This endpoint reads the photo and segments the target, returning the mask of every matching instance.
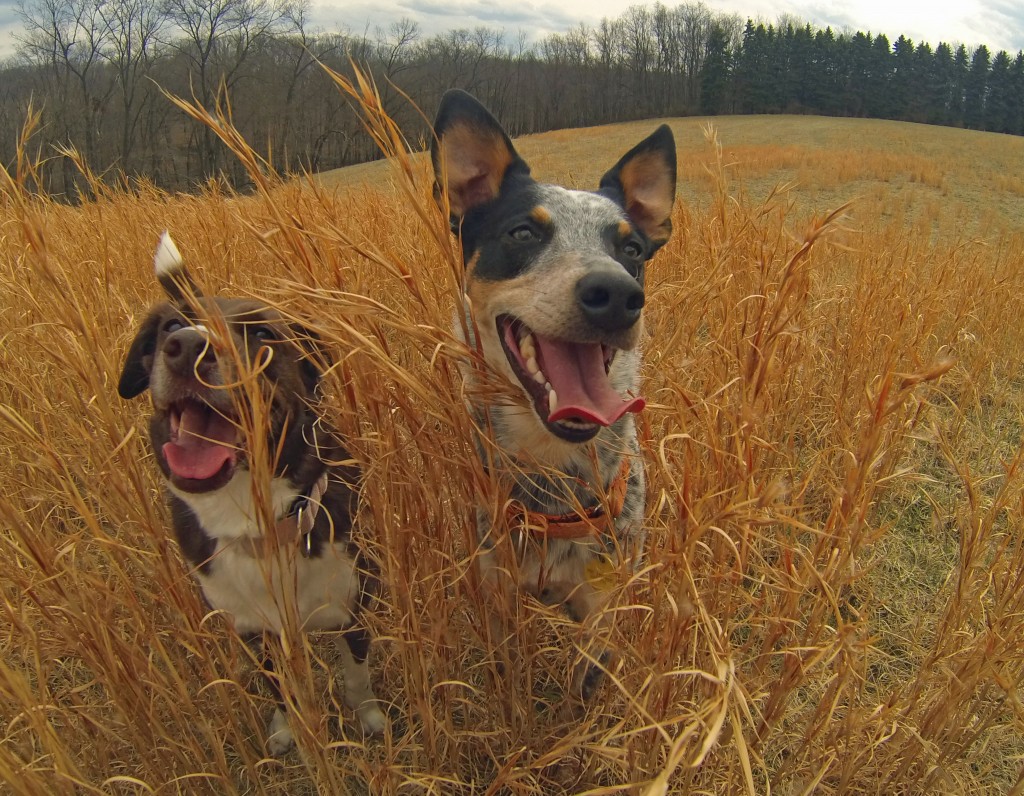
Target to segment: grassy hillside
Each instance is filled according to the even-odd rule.
[[[473,568],[472,504],[491,496],[473,448],[458,365],[475,358],[449,331],[462,273],[444,222],[433,206],[422,156],[283,185],[263,179],[256,197],[107,192],[95,203],[73,209],[31,196],[12,182],[0,195],[0,778],[10,793],[722,794],[1024,793],[1022,458],[1024,267],[1024,140],[896,123],[790,117],[716,119],[717,140],[692,119],[670,120],[680,142],[680,195],[673,238],[650,266],[641,436],[648,477],[649,565],[628,589],[635,606],[616,622],[617,668],[588,717],[575,724],[560,722],[556,708],[580,631],[550,609],[524,601],[517,666],[499,675],[485,642]],[[265,759],[262,743],[271,705],[252,683],[253,663],[219,616],[206,615],[168,533],[167,515],[144,437],[145,402],[123,403],[114,391],[123,354],[148,305],[159,297],[149,260],[159,233],[168,227],[206,288],[256,293],[315,325],[335,358],[322,403],[364,469],[362,524],[384,581],[373,666],[377,694],[392,702],[393,729],[382,741],[361,742],[343,708],[331,644],[288,636],[277,656],[300,747],[283,760]],[[517,143],[538,177],[587,187],[655,122],[532,136]]]
[[[855,221],[911,224],[946,234],[994,236],[1005,230],[1024,232],[1024,138],[892,121],[778,115],[665,119],[673,128],[679,152],[679,196],[693,210],[707,210],[713,200],[715,155],[706,144],[704,129],[713,124],[721,143],[724,162],[732,167],[733,190],[743,187],[749,200],[759,202],[782,185],[788,188],[787,197],[800,217],[854,200],[850,215]],[[594,186],[607,166],[607,157],[624,152],[655,125],[655,120],[527,136],[516,142],[520,152],[544,180],[583,186]],[[318,177],[326,186],[346,188],[386,180],[388,164],[379,162],[324,173]]]

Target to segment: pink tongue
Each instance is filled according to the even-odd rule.
[[[627,412],[639,412],[646,406],[643,398],[624,399],[612,386],[605,370],[603,349],[600,344],[580,344],[548,339],[534,334],[543,371],[557,395],[557,409],[547,417],[549,422],[568,419],[609,426]]]
[[[180,478],[200,480],[211,478],[219,472],[226,462],[233,462],[235,458],[236,429],[228,419],[213,411],[190,404],[181,413],[176,441],[164,443],[162,451],[172,473]]]

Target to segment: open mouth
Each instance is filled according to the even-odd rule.
[[[534,402],[535,410],[551,432],[567,441],[584,442],[594,437],[602,427],[610,426],[627,412],[639,412],[646,406],[643,397],[625,398],[612,387],[609,374],[618,350],[600,343],[577,343],[543,337],[512,316],[502,315],[496,319],[498,333],[511,367]]]
[[[219,488],[228,482],[233,474],[237,459],[239,435],[237,425],[232,419],[203,401],[195,398],[186,398],[171,405],[168,410],[170,439],[163,445],[162,452],[175,486],[187,492],[204,492]]]

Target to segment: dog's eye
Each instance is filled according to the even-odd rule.
[[[183,322],[177,318],[173,318],[166,322],[163,327],[163,332],[170,334],[184,328]]]
[[[623,245],[621,250],[624,255],[632,259],[642,259],[643,255],[643,249],[639,242],[632,240],[628,240]]]
[[[264,341],[272,341],[277,339],[275,333],[270,327],[264,326],[257,326],[250,331],[251,334],[259,340]]]
[[[537,232],[529,224],[522,224],[510,230],[508,234],[515,242],[525,243],[535,241],[539,239]]]

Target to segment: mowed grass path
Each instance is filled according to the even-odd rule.
[[[97,202],[70,209],[4,184],[0,197],[0,626],[0,780],[11,793],[702,794],[1024,794],[1024,519],[1024,380],[1023,139],[898,123],[806,117],[735,118],[670,120],[680,147],[680,195],[672,238],[648,269],[641,445],[648,476],[649,565],[627,586],[610,642],[620,652],[607,687],[585,720],[564,724],[557,709],[581,631],[556,611],[524,600],[512,670],[494,667],[474,577],[473,505],[502,505],[477,458],[464,400],[510,400],[510,387],[493,379],[466,397],[459,369],[476,358],[451,332],[462,272],[444,220],[433,206],[425,158],[357,166],[308,181],[265,182],[256,196],[105,192]],[[145,401],[122,402],[114,391],[122,357],[146,307],[159,297],[150,258],[159,233],[167,227],[205,287],[260,295],[315,328],[336,364],[324,384],[323,410],[344,434],[364,473],[361,526],[385,587],[373,618],[375,686],[395,721],[384,740],[362,743],[343,707],[330,645],[290,635],[275,656],[283,689],[293,704],[298,750],[279,762],[265,758],[262,743],[271,703],[251,685],[254,663],[220,617],[207,615],[169,536],[166,511],[145,439]],[[538,178],[589,189],[612,163],[659,122],[649,121],[526,137],[516,143]]]

